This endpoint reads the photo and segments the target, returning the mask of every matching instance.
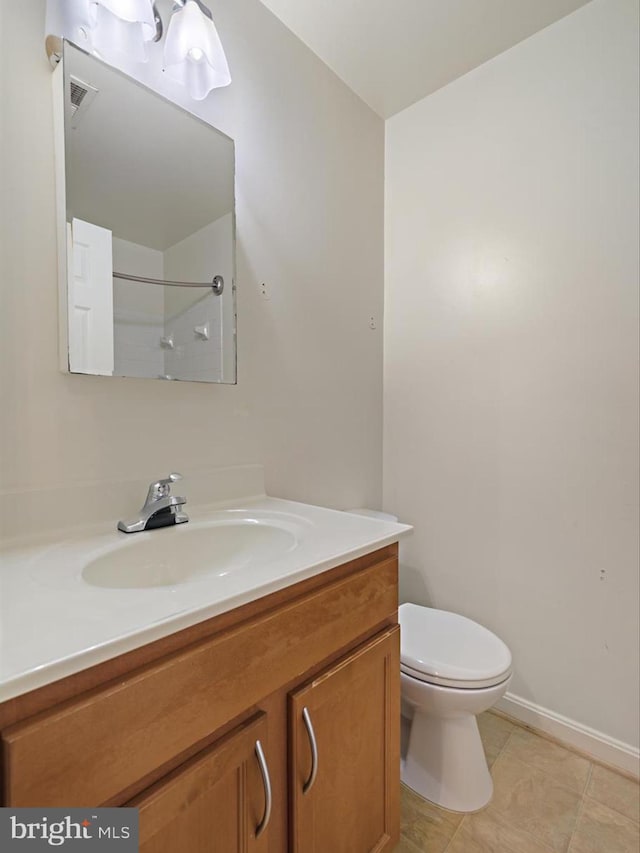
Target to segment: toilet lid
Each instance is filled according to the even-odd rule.
[[[404,672],[420,680],[445,686],[475,688],[492,686],[505,680],[510,676],[512,660],[508,647],[493,633],[477,623],[458,614],[410,604],[402,604],[399,609],[399,620],[401,628],[401,667]]]

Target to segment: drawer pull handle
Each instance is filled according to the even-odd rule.
[[[302,713],[303,720],[306,728],[310,744],[312,759],[312,765],[309,777],[303,786],[303,794],[306,794],[312,787],[315,782],[318,770],[318,751],[316,738],[308,708],[304,706]]]
[[[264,813],[262,819],[256,828],[255,835],[256,839],[261,835],[268,825],[271,816],[272,804],[272,794],[271,783],[267,764],[263,749],[260,740],[256,740],[255,751],[263,782],[265,797],[265,804]]]

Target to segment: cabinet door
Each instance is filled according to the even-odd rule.
[[[292,853],[365,853],[392,850],[399,840],[400,738],[400,663],[399,630],[397,626],[373,639],[341,662],[289,697],[291,764],[290,780]]]
[[[269,806],[268,781],[260,767],[257,744],[268,754],[265,742],[267,728],[265,714],[260,714],[177,769],[127,805],[139,808],[140,832],[140,853],[227,853],[262,853],[267,850]],[[259,829],[261,823],[265,823],[263,831]]]

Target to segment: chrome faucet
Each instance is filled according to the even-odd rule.
[[[168,478],[150,484],[145,502],[139,513],[135,518],[128,521],[119,521],[117,526],[119,530],[128,533],[138,532],[150,529],[184,523],[189,520],[187,514],[181,509],[186,503],[186,498],[171,495],[171,487],[173,483],[182,479],[182,475],[178,473],[171,473]]]

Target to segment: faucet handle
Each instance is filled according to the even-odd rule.
[[[148,491],[147,498],[147,503],[160,499],[169,495],[171,491],[171,485],[174,483],[184,478],[180,473],[174,472],[168,475],[168,477],[151,484]]]

